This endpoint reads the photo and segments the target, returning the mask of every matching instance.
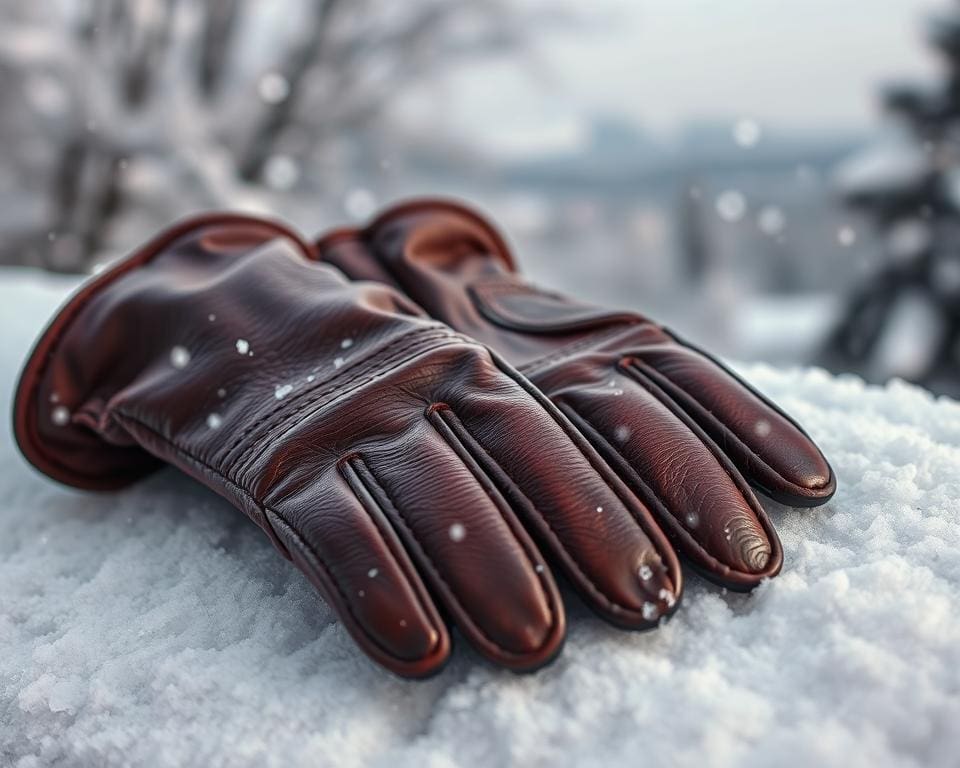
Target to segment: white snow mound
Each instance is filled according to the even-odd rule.
[[[794,510],[767,503],[786,548],[784,573],[749,595],[726,594],[690,574],[681,611],[661,630],[640,635],[610,628],[570,597],[569,639],[558,662],[533,676],[517,676],[491,667],[461,643],[446,671],[426,682],[404,682],[368,662],[299,572],[279,557],[256,527],[215,495],[170,469],[123,493],[97,495],[68,491],[32,472],[16,452],[6,423],[0,461],[0,764],[15,766],[472,766],[642,765],[647,766],[957,766],[960,752],[960,405],[897,382],[883,389],[816,371],[785,372],[751,365],[743,373],[801,421],[821,444],[839,475],[839,492],[831,504],[816,510]],[[22,360],[34,338],[73,282],[8,271],[0,287],[4,413]]]

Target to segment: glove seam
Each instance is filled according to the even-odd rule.
[[[482,278],[467,285],[466,292],[484,318],[495,325],[512,332],[537,335],[596,333],[599,326],[611,326],[616,328],[650,321],[633,313],[595,307],[566,305],[574,312],[578,309],[587,310],[593,313],[585,318],[547,321],[540,324],[535,320],[525,316],[498,301],[502,296],[509,295],[547,298],[562,301],[567,299],[561,294],[520,281],[516,274],[508,277]]]
[[[782,560],[782,545],[776,530],[765,511],[751,490],[747,481],[732,465],[731,461],[710,436],[681,408],[674,403],[646,373],[639,364],[643,362],[628,356],[621,361],[620,367],[633,377],[635,381],[646,389],[687,427],[704,445],[734,485],[740,491],[748,505],[757,517],[771,545],[770,560]],[[734,570],[725,564],[726,571],[741,573],[750,573],[747,571]],[[699,550],[703,547],[696,541]]]
[[[675,531],[679,530],[686,536],[693,548],[701,553],[710,565],[714,566],[725,573],[731,571],[730,566],[718,560],[696,540],[668,509],[666,505],[660,497],[643,479],[638,473],[630,468],[629,472],[624,471],[620,476],[643,498],[654,501],[653,507],[658,511],[658,516],[666,516],[669,527]],[[609,462],[612,457],[618,457],[622,470],[631,466],[592,423],[588,418],[570,404],[565,402],[559,406],[568,417],[581,429],[589,429],[591,440],[601,444]]]
[[[612,340],[633,330],[638,325],[647,324],[654,328],[658,327],[648,321],[641,320],[636,323],[618,326],[601,332],[597,332],[584,339],[570,343],[546,355],[519,366],[518,370],[526,377],[531,378],[550,365],[569,359],[575,354],[591,347],[612,341]]]
[[[462,601],[437,567],[433,559],[415,532],[405,514],[392,495],[374,473],[371,467],[364,462],[363,465],[375,487],[387,499],[399,522],[410,537],[416,544],[437,580],[442,584],[463,614],[469,620],[473,630],[488,644],[498,652],[506,656],[519,657],[525,655],[505,648],[490,637],[466,610]],[[555,609],[545,584],[543,584],[545,593],[550,609],[550,623],[551,627],[555,625]],[[550,638],[548,634],[543,643],[548,642]],[[538,580],[542,582],[541,574],[537,574]],[[538,648],[529,653],[535,653]]]
[[[163,255],[167,247],[205,226],[241,223],[251,223],[273,229],[276,234],[293,242],[309,261],[312,257],[312,248],[301,240],[298,235],[281,223],[268,219],[240,213],[214,213],[195,216],[180,220],[114,264],[110,268],[83,284],[58,311],[33,348],[21,373],[21,378],[14,395],[14,436],[22,451],[31,463],[38,467],[37,460],[73,475],[76,471],[56,456],[46,452],[30,437],[29,421],[23,411],[24,403],[33,402],[42,385],[49,367],[59,351],[60,346],[78,318],[94,299],[128,274],[146,267]],[[75,479],[66,480],[61,476],[54,478],[72,485],[77,484]],[[29,388],[25,393],[23,386],[25,380],[29,380]],[[44,356],[37,363],[37,355],[41,350]],[[51,474],[45,469],[40,469],[46,474]]]
[[[363,626],[359,620],[347,595],[323,560],[278,510],[259,501],[253,493],[240,483],[222,474],[220,470],[176,443],[148,424],[133,416],[119,411],[114,411],[114,416],[130,421],[152,433],[157,439],[167,444],[183,458],[207,470],[229,486],[248,498],[263,514],[262,521],[256,521],[261,527],[270,525],[266,512],[271,513],[280,519],[292,532],[296,541],[311,553],[320,565],[331,584],[341,597],[347,610],[355,623],[359,626]]]
[[[724,440],[731,440],[744,450],[749,457],[761,465],[772,474],[795,486],[795,484],[785,478],[771,466],[763,457],[744,442],[731,430],[724,424],[715,418],[706,406],[694,395],[674,381],[664,373],[651,367],[643,360],[633,356],[623,357],[624,367],[633,369],[642,376],[656,381],[661,378],[674,388],[690,399],[696,406],[707,414],[724,436]],[[818,490],[829,485],[829,481],[812,489]],[[784,415],[777,407],[773,409],[780,415]],[[788,417],[788,421],[793,422]]]
[[[671,331],[664,329],[675,343],[700,355],[718,367],[767,407],[776,413],[804,436],[810,440],[829,468],[830,476],[825,482],[808,488],[797,485],[788,480],[770,466],[763,457],[751,449],[721,422],[714,420],[723,430],[729,432],[731,436],[772,473],[788,483],[803,496],[805,490],[816,491],[830,487],[835,481],[835,475],[832,467],[808,434],[797,421],[750,383],[744,380],[713,356],[678,337]],[[659,371],[655,371],[672,385],[689,397],[704,411],[711,413],[696,397]]]
[[[329,395],[336,393],[344,394],[375,378],[377,373],[369,373],[371,364],[385,365],[401,361],[405,354],[413,350],[408,359],[415,357],[425,349],[437,348],[465,339],[444,326],[434,326],[415,330],[391,340],[352,365],[348,371],[349,375],[338,381],[340,374],[318,381],[316,385],[304,389],[294,397],[283,401],[264,416],[260,423],[248,427],[223,451],[221,465],[250,438],[248,443],[232,463],[236,466],[242,466],[248,463],[255,448],[272,433],[286,426],[295,416]],[[398,348],[390,347],[401,341],[406,342]],[[438,342],[434,348],[427,345],[432,341]],[[317,388],[324,385],[330,385],[318,392]],[[436,333],[434,337],[424,337],[431,332]]]
[[[458,426],[471,438],[471,442],[475,444],[477,449],[485,455],[487,459],[501,469],[507,477],[515,490],[527,503],[533,512],[543,523],[555,546],[562,551],[568,560],[570,566],[590,589],[595,593],[594,598],[606,608],[614,612],[618,611],[634,615],[637,611],[624,606],[608,596],[580,566],[578,562],[571,554],[550,523],[537,507],[522,490],[513,476],[503,465],[495,460],[469,431],[456,414],[451,409],[445,408]],[[469,446],[463,446],[469,453]]]

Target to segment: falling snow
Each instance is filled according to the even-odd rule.
[[[719,217],[724,220],[731,223],[740,221],[746,213],[747,209],[747,203],[743,194],[734,190],[728,190],[723,192],[717,197],[716,203],[716,207]]]
[[[183,369],[188,365],[191,359],[191,356],[188,350],[182,346],[175,346],[170,353],[170,361],[173,366],[178,369]]]
[[[270,157],[267,161],[264,168],[264,179],[269,186],[277,190],[289,190],[295,186],[300,176],[300,171],[295,161],[287,155],[278,154]]]
[[[837,239],[840,244],[847,247],[851,246],[856,242],[857,236],[855,229],[849,226],[842,226],[837,233]]]
[[[268,72],[261,77],[258,83],[258,94],[263,101],[270,104],[276,104],[282,102],[288,97],[290,90],[290,85],[287,79],[281,74],[274,72]]]
[[[764,438],[770,435],[772,428],[770,422],[764,419],[759,419],[754,426],[754,431],[757,436]]]
[[[786,217],[782,209],[777,206],[767,205],[762,208],[757,215],[757,224],[759,229],[764,233],[772,237],[779,235],[783,232],[786,226]]]
[[[755,146],[760,140],[762,133],[760,126],[756,121],[749,119],[740,119],[733,126],[733,135],[736,142],[740,147],[749,148]]]
[[[344,207],[348,215],[354,219],[359,220],[365,219],[372,215],[376,209],[377,205],[376,199],[370,191],[365,189],[355,189],[348,194],[344,202]]]

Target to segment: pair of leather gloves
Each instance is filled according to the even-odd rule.
[[[21,450],[37,469],[67,485],[99,491],[120,488],[170,462],[220,494],[253,519],[319,590],[369,657],[402,676],[425,676],[438,670],[451,654],[450,623],[486,657],[515,671],[536,669],[557,655],[565,634],[565,613],[554,575],[563,575],[600,616],[627,629],[649,629],[677,608],[684,582],[677,553],[695,570],[725,588],[747,590],[780,571],[783,553],[775,531],[749,486],[794,507],[823,504],[835,491],[834,473],[812,440],[782,411],[710,357],[643,316],[584,304],[524,283],[501,235],[480,215],[452,201],[420,200],[390,208],[364,228],[335,230],[313,243],[276,221],[235,214],[206,215],[179,223],[85,285],[55,316],[25,365],[15,403],[15,431]]]

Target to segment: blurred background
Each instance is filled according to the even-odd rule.
[[[521,0],[0,0],[0,280],[17,268],[83,274],[102,268],[178,216],[213,207],[252,210],[286,217],[307,233],[366,219],[385,203],[416,194],[460,195],[491,213],[513,242],[522,266],[536,281],[584,298],[638,309],[724,356],[782,364],[814,363],[881,382],[898,375],[941,394],[960,395],[960,7],[907,0],[733,0],[595,0],[591,3]]]

